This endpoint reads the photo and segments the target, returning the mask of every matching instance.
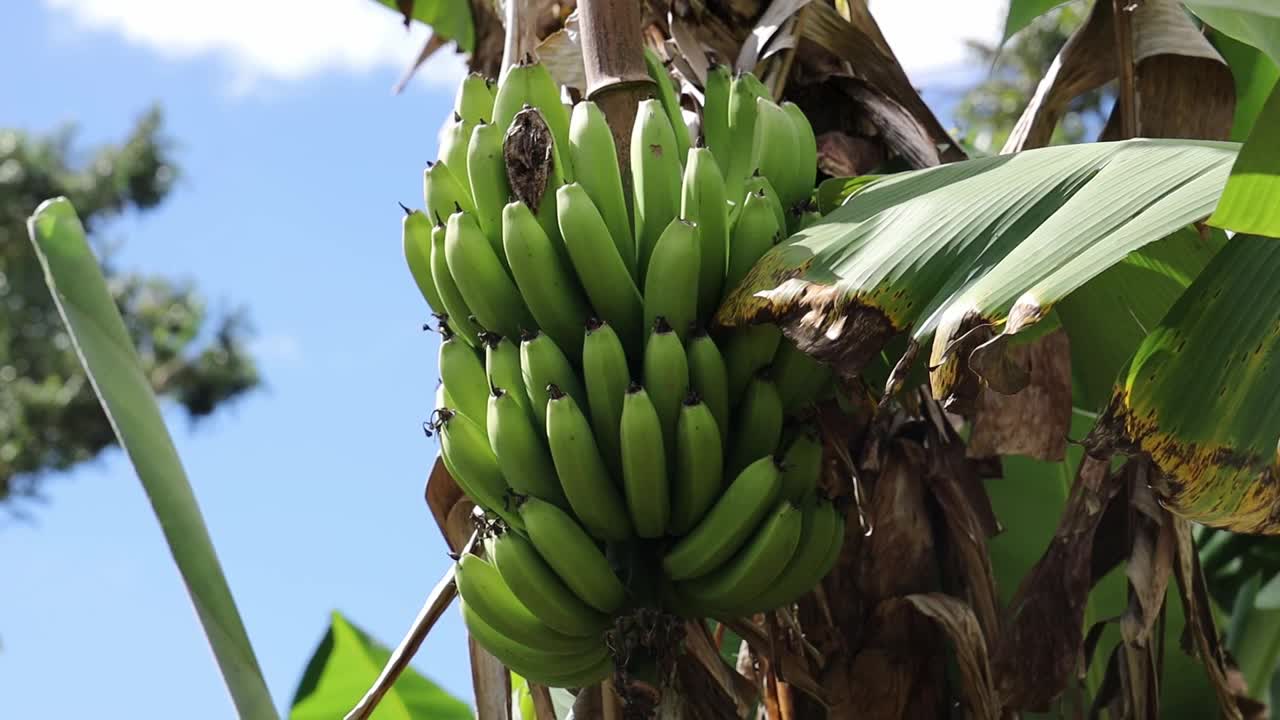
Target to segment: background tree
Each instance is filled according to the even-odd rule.
[[[242,312],[213,316],[190,284],[150,275],[112,271],[112,246],[103,242],[103,233],[112,220],[126,212],[152,210],[166,198],[178,176],[169,139],[163,133],[161,112],[154,108],[141,117],[124,141],[83,155],[74,148],[75,130],[67,127],[44,137],[15,130],[0,130],[0,305],[4,310],[0,315],[0,502],[13,509],[18,498],[38,497],[42,479],[51,471],[62,470],[92,458],[116,441],[52,301],[27,235],[26,219],[42,199],[63,194],[74,202],[108,269],[112,293],[143,359],[145,372],[157,394],[175,400],[192,420],[202,418],[259,384],[258,372],[244,345],[249,327]]]

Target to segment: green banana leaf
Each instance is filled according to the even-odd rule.
[[[726,326],[756,321],[790,321],[794,329],[837,346],[845,361],[869,358],[894,336],[905,332],[921,344],[932,336],[931,379],[935,395],[949,404],[977,391],[971,367],[997,390],[1018,390],[1016,373],[1000,365],[1009,337],[1033,329],[1042,318],[1058,319],[1052,308],[1122,261],[1154,269],[1134,277],[1171,278],[1186,284],[1205,255],[1193,253],[1182,268],[1169,266],[1165,250],[1144,248],[1209,215],[1218,201],[1238,144],[1181,140],[1130,140],[1125,142],[1053,147],[963,162],[886,177],[867,187],[819,223],[795,235],[766,254],[718,311],[717,320]],[[1128,316],[1123,307],[1108,307],[1111,316]]]
[[[1163,474],[1153,485],[1171,511],[1198,522],[1239,532],[1280,534],[1280,454],[1280,282],[1280,241],[1239,234],[1229,241],[1144,341],[1118,385],[1100,432],[1119,435],[1121,445],[1149,453]]]
[[[1280,238],[1280,85],[1275,85],[1240,153],[1220,202],[1209,222],[1213,225],[1238,232]]]
[[[295,694],[289,720],[332,720],[343,717],[361,698],[376,679],[390,656],[391,651],[334,611],[330,626],[309,662]],[[469,706],[409,667],[405,669],[373,713],[372,720],[471,720],[473,714]]]
[[[1211,36],[1213,45],[1230,66],[1236,91],[1236,110],[1230,140],[1243,143],[1248,137],[1267,99],[1280,76],[1280,66],[1256,48],[1241,42],[1224,33],[1214,32]]]
[[[1007,42],[1015,33],[1031,24],[1035,19],[1056,7],[1067,3],[1070,0],[1010,0],[1005,22],[1001,43]]]
[[[470,52],[474,49],[475,39],[474,21],[469,0],[374,0],[382,5],[429,26],[436,35],[455,42],[461,51]]]
[[[43,202],[28,221],[29,233],[51,292],[85,370],[121,445],[125,448],[155,512],[241,719],[276,719],[277,714],[191,488],[130,339],[74,208],[66,198],[57,198]]]
[[[1270,0],[1184,0],[1184,4],[1195,14],[1216,29],[1267,53],[1273,61],[1280,63],[1280,4]]]

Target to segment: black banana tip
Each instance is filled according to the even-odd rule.
[[[454,111],[453,114],[453,121],[456,122],[461,122],[462,118],[460,114],[456,111]]]
[[[686,395],[682,402],[686,406],[695,406],[701,403],[701,399],[698,393],[691,389]]]
[[[669,333],[673,331],[671,326],[665,316],[657,316],[654,321],[653,326],[653,332],[662,334],[663,333]]]
[[[763,199],[767,197],[767,194],[763,187],[755,192],[756,196]]]
[[[643,385],[639,382],[633,380],[628,386],[627,390],[627,394],[635,394],[644,390]]]
[[[709,334],[705,326],[701,325],[695,321],[690,324],[688,333],[691,340],[696,339],[700,339],[705,337]]]
[[[500,398],[507,394],[506,390],[500,387],[492,386],[490,390],[492,397],[496,398]]]
[[[752,174],[752,178],[757,178],[761,177],[761,172],[759,167],[755,168]]]
[[[705,136],[701,133],[699,133],[696,139],[694,144],[695,148],[701,149],[706,147],[706,143]]]
[[[558,400],[564,397],[565,393],[561,390],[559,386],[553,383],[549,383],[546,388],[548,395],[551,400]]]
[[[435,161],[428,160],[426,163],[426,167],[428,170],[434,167],[435,163]]]
[[[477,335],[481,342],[487,346],[492,348],[496,348],[503,338],[500,334],[486,330],[482,330]]]
[[[406,215],[412,215],[413,211],[402,202],[397,202],[398,206],[403,210]]]
[[[437,325],[437,330],[445,341],[453,338],[455,334],[448,322],[447,316],[440,316]]]
[[[533,330],[521,329],[519,337],[522,342],[529,342],[535,340],[541,334],[539,330]]]
[[[596,317],[590,317],[586,323],[586,331],[588,334],[598,330],[605,326],[606,323],[602,320]]]
[[[444,227],[445,224],[438,212],[433,211],[434,218],[435,222],[435,227],[437,228]]]
[[[454,212],[457,213],[461,213],[462,209],[459,202],[455,201],[454,204]]]

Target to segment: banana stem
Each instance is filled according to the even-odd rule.
[[[626,193],[630,198],[629,148],[636,110],[640,101],[655,96],[656,86],[647,73],[643,58],[641,3],[631,0],[580,0],[578,5],[579,23],[587,86],[585,95],[602,109],[612,132]]]

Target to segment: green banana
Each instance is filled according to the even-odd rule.
[[[829,367],[803,352],[790,339],[784,339],[780,343],[771,364],[775,382],[778,386],[779,394],[783,401],[783,411],[789,414],[815,401],[832,376]]]
[[[832,510],[836,523],[836,528],[833,532],[833,541],[828,548],[821,564],[818,576],[818,581],[824,579],[838,563],[843,549],[845,537],[845,516],[843,511],[838,508],[832,502]]]
[[[681,217],[697,224],[697,237],[700,250],[699,261],[697,317],[700,322],[706,322],[719,304],[726,270],[729,239],[728,208],[722,174],[711,151],[704,147],[690,149],[684,173],[681,197]]]
[[[781,403],[776,386],[771,379],[759,374],[750,383],[737,413],[735,430],[729,445],[726,469],[731,475],[736,473],[761,457],[770,456],[777,450],[782,431],[783,415]]]
[[[806,424],[791,442],[784,455],[782,477],[782,496],[794,502],[799,502],[813,492],[818,485],[822,473],[824,447],[815,427]]]
[[[557,148],[569,147],[569,111],[561,100],[559,88],[546,66],[536,62],[531,63],[523,62],[510,68],[500,83],[495,97],[493,111],[493,122],[503,128],[509,128],[517,113],[527,106],[537,109],[542,116],[554,139],[554,143]],[[574,172],[567,161],[562,168],[565,181],[573,182]],[[568,160],[567,152],[562,159]]]
[[[728,67],[722,64],[716,64],[709,67],[704,85],[704,102],[702,114],[702,132],[706,145],[713,153],[719,167],[728,169],[732,154],[729,124],[729,102],[732,79]]]
[[[580,405],[586,401],[585,392],[575,371],[562,351],[551,338],[544,334],[536,332],[523,335],[520,351],[522,377],[530,402],[530,409],[541,429],[545,432],[546,407],[549,399],[548,386],[554,384],[574,398]]]
[[[576,179],[603,219],[620,257],[633,279],[637,277],[635,241],[632,232],[629,210],[617,161],[616,147],[611,130],[603,113],[594,102],[582,101],[574,107],[571,118],[568,148]],[[596,236],[588,236],[590,242],[596,242]]]
[[[779,237],[787,230],[788,214],[776,190],[768,178],[760,174],[758,170],[747,178],[744,185],[744,193],[740,197],[754,193],[761,194],[768,203],[773,213],[778,230]],[[745,209],[745,202],[738,209]],[[733,220],[736,222],[737,217],[735,213]]]
[[[575,687],[577,683],[604,678],[612,666],[607,649],[597,641],[596,646],[584,651],[573,653],[553,653],[540,649],[531,648],[515,641],[494,627],[464,600],[459,604],[463,620],[469,632],[481,646],[506,666],[530,681],[557,687]]]
[[[703,516],[721,492],[723,476],[723,453],[721,437],[716,420],[711,411],[695,392],[691,391],[681,406],[676,427],[674,480],[671,490],[671,514],[669,532],[678,536],[687,533]]]
[[[599,644],[599,639],[594,639],[568,636],[553,630],[542,622],[517,599],[494,566],[479,556],[467,553],[463,555],[456,565],[455,580],[459,596],[488,624],[516,643],[547,652],[576,653],[589,651]]]
[[[677,154],[674,132],[658,100],[650,99],[639,102],[630,144],[630,155],[634,204],[634,233],[637,256],[636,266],[640,284],[645,284],[651,256],[660,236],[677,216],[680,204],[681,156]]]
[[[679,98],[669,73],[662,60],[653,48],[647,45],[644,48],[644,58],[647,72],[656,85],[659,99],[673,129],[678,157],[685,158],[690,148],[690,139],[687,125],[685,124]]]
[[[758,97],[769,97],[768,92],[762,92],[759,82],[749,73],[740,73],[732,80],[729,91],[727,120],[729,137],[728,156],[725,177],[729,198],[742,198],[745,180],[755,167],[756,148],[753,147]]]
[[[403,250],[408,267],[415,282],[433,314],[439,315],[447,313],[431,273],[431,264],[430,260],[432,223],[421,211],[409,211],[403,219],[402,238]]]
[[[423,187],[424,191],[424,205],[428,214],[438,221],[451,215],[458,206],[465,212],[473,213],[474,209],[469,190],[463,188],[457,174],[444,162],[429,163],[424,173]]]
[[[773,507],[780,490],[780,471],[774,457],[765,457],[750,465],[738,475],[697,525],[671,548],[663,558],[663,569],[672,580],[682,580],[704,575],[716,569],[738,551],[755,530],[766,513]]]
[[[728,381],[728,394],[730,405],[735,406],[739,403],[752,378],[762,369],[770,365],[781,339],[781,331],[776,325],[765,323],[734,328],[730,330],[725,346],[724,355]]]
[[[805,188],[800,173],[801,150],[798,129],[785,111],[770,99],[760,98],[757,102],[757,111],[753,147],[756,153],[759,172],[766,177],[777,191],[782,207],[786,210],[794,207],[805,200],[812,191],[812,186]]]
[[[653,250],[644,285],[644,320],[646,329],[651,330],[657,317],[664,316],[682,342],[687,339],[689,329],[697,314],[699,262],[700,253],[696,226],[689,221],[673,219],[659,238]]]
[[[790,502],[782,501],[762,522],[760,527],[735,557],[709,574],[686,582],[682,589],[686,595],[696,602],[712,608],[728,609],[738,607],[759,596],[783,573],[794,555],[802,533],[804,513]]]
[[[682,343],[662,315],[655,319],[653,330],[647,342],[643,359],[643,382],[660,421],[664,447],[674,450],[675,431],[682,401],[689,390],[689,373],[688,362]]]
[[[476,209],[476,218],[495,253],[507,270],[511,269],[503,247],[501,222],[502,210],[511,194],[503,152],[504,128],[495,124],[482,123],[475,126],[470,139],[467,157],[468,174],[473,201]]]
[[[506,532],[499,536],[493,544],[491,559],[512,592],[533,614],[554,630],[573,637],[599,637],[608,624],[608,618],[582,602],[560,579],[528,540],[517,532]]]
[[[449,217],[445,239],[446,256],[449,270],[468,306],[484,328],[509,336],[518,335],[521,330],[536,327],[515,285],[503,268],[471,213],[455,212]]]
[[[621,477],[620,426],[624,396],[631,377],[625,352],[617,335],[607,323],[593,318],[588,322],[583,347],[583,378],[587,396],[593,432],[602,454],[614,477]]]
[[[715,419],[722,443],[730,432],[729,417],[730,404],[728,378],[725,360],[714,340],[707,334],[705,329],[700,326],[691,331],[690,339],[686,347],[691,389],[699,395]]]
[[[628,389],[624,400],[620,425],[623,482],[628,506],[637,536],[644,538],[661,537],[666,531],[670,516],[670,503],[666,455],[661,422],[657,411],[644,387],[634,382]]]
[[[568,514],[553,505],[534,498],[527,498],[519,508],[529,538],[536,549],[568,587],[584,602],[599,611],[608,614],[617,611],[626,601],[626,589],[613,570],[607,559],[584,529]]]
[[[642,348],[644,331],[642,299],[630,271],[615,247],[599,240],[609,234],[609,227],[581,184],[568,184],[557,190],[557,208],[560,228],[568,254],[596,314],[612,326],[630,356],[637,356]]]
[[[552,457],[565,494],[576,516],[591,535],[604,541],[622,541],[632,536],[632,529],[625,502],[611,477],[595,441],[589,422],[573,398],[551,384],[548,388],[549,400],[547,407],[546,430]]]
[[[440,440],[441,452],[450,473],[461,489],[478,505],[498,515],[512,527],[523,529],[524,523],[518,514],[507,509],[509,489],[486,438],[484,430],[464,415],[447,408],[436,412],[435,428]]]
[[[831,547],[838,544],[840,539],[836,535],[837,531],[842,532],[835,510],[829,501],[821,500],[807,504],[804,508],[803,527],[795,550],[785,570],[773,580],[769,587],[753,598],[749,598],[734,609],[735,613],[750,614],[766,611],[789,604],[814,588],[825,573],[823,567]]]
[[[455,98],[454,107],[454,112],[467,122],[477,124],[493,117],[494,95],[492,81],[477,73],[470,73],[459,85]]]
[[[764,191],[748,194],[731,233],[727,269],[724,285],[726,292],[736,289],[756,263],[779,240],[780,230],[776,217]]]
[[[452,399],[449,395],[447,389],[442,382],[438,382],[436,390],[436,397],[435,404],[433,409],[437,409],[452,407],[454,406]]]
[[[812,126],[803,111],[794,102],[784,102],[780,106],[793,126],[798,145],[798,155],[791,161],[796,175],[796,184],[801,193],[800,201],[809,200],[816,186],[817,168],[817,150],[816,137]]]
[[[438,353],[438,368],[444,385],[455,403],[455,408],[479,425],[485,416],[487,385],[484,366],[476,350],[460,341],[447,325],[442,324],[440,329],[443,340],[440,345]]]
[[[439,151],[439,159],[444,161],[453,174],[464,194],[474,202],[471,192],[471,185],[469,177],[469,145],[476,122],[464,121],[456,111],[450,121],[442,128]]]
[[[543,437],[535,426],[525,406],[517,401],[514,392],[498,387],[489,394],[486,419],[489,443],[508,485],[518,493],[535,496],[563,507],[569,507],[556,470]]]
[[[495,333],[486,333],[480,335],[485,347],[485,373],[489,389],[501,388],[507,391],[515,402],[525,409],[526,413],[531,414],[528,396],[523,381],[519,346],[510,340]]]
[[[575,277],[524,202],[516,201],[506,205],[502,211],[502,234],[505,250],[519,291],[538,325],[575,361],[580,360],[584,323],[590,314]]]
[[[469,345],[479,347],[479,335],[483,330],[472,318],[471,312],[456,284],[448,267],[445,247],[446,229],[443,224],[438,224],[432,229],[431,242],[431,275],[441,299],[446,320],[457,336]]]

